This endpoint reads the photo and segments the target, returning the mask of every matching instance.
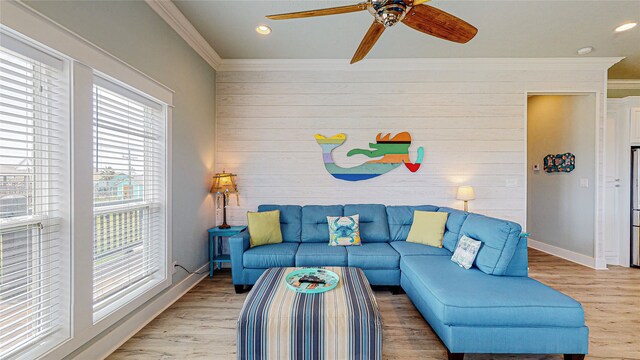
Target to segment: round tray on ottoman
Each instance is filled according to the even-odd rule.
[[[335,288],[340,280],[338,275],[332,271],[320,268],[304,268],[293,271],[286,276],[285,281],[288,288],[296,292],[310,294],[326,292]]]

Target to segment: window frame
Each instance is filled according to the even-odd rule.
[[[156,293],[152,296],[144,295],[153,289],[171,279],[169,260],[166,255],[170,250],[166,249],[171,245],[168,225],[171,220],[167,217],[170,188],[166,185],[162,195],[163,202],[153,202],[146,199],[139,201],[126,201],[118,203],[95,205],[93,191],[91,196],[94,219],[96,214],[110,213],[125,210],[149,208],[153,206],[159,206],[164,207],[164,230],[165,240],[164,249],[160,249],[162,254],[160,257],[165,259],[163,266],[158,272],[147,279],[138,287],[122,296],[118,299],[93,312],[94,323],[99,322],[134,299],[141,297],[151,299]],[[119,81],[97,71],[94,71],[94,77],[93,86],[98,86],[117,93],[122,96],[149,106],[160,107],[162,126],[164,130],[163,157],[165,161],[163,167],[163,183],[167,184],[170,168],[168,148],[170,143],[168,136],[169,128],[169,107],[141,92]],[[92,112],[92,139],[93,135],[93,110]],[[96,148],[92,141],[92,151]],[[144,165],[146,173],[148,165]],[[92,238],[95,242],[94,235],[92,231]],[[92,181],[92,189],[94,190]]]
[[[74,60],[73,79],[73,89],[81,94],[81,100],[74,103],[72,119],[75,144],[72,151],[74,168],[73,200],[74,216],[74,255],[75,267],[85,270],[75,273],[74,296],[76,302],[74,310],[75,319],[73,340],[50,354],[54,356],[66,356],[130,314],[172,285],[172,272],[170,266],[172,262],[171,201],[171,134],[172,112],[171,104],[157,98],[151,97],[166,105],[165,112],[166,135],[165,140],[165,169],[165,207],[166,244],[165,251],[165,280],[157,284],[145,284],[138,293],[125,295],[117,304],[105,310],[109,313],[94,320],[93,313],[93,148],[93,90],[94,78],[96,74],[115,79],[111,74],[94,67],[87,66]],[[134,86],[118,82],[135,90]],[[79,293],[86,296],[78,296]],[[136,73],[139,79],[140,74]]]
[[[60,327],[45,337],[35,339],[32,344],[25,346],[10,353],[9,357],[41,357],[70,339],[72,335],[73,328],[71,306],[71,298],[73,290],[71,284],[71,246],[72,240],[69,214],[71,206],[69,196],[72,190],[70,185],[71,171],[70,153],[72,137],[71,132],[71,65],[71,59],[64,55],[0,24],[0,37],[19,48],[14,51],[40,62],[47,63],[46,58],[50,57],[60,61],[61,65],[59,76],[61,83],[59,90],[64,93],[58,107],[59,113],[56,117],[58,121],[51,121],[59,126],[64,131],[58,135],[64,137],[59,152],[64,156],[60,159],[53,160],[36,159],[33,165],[35,177],[43,171],[42,166],[48,167],[50,161],[58,161],[63,170],[60,174],[61,179],[55,181],[56,185],[62,184],[59,190],[60,204],[57,210],[43,209],[41,204],[33,206],[33,213],[12,218],[0,219],[0,225],[4,231],[12,232],[22,228],[28,229],[32,228],[45,229],[47,220],[56,212],[59,217],[58,232],[59,240],[60,258],[57,273],[61,277],[57,283],[59,287],[59,304],[56,308],[60,313]],[[42,144],[48,135],[44,134],[42,129],[34,125],[33,142],[36,146]],[[36,186],[31,190],[34,196],[41,197],[42,188]],[[34,88],[41,82],[37,78],[34,82]],[[39,101],[35,101],[33,106],[38,106]],[[31,257],[29,262],[39,259]],[[31,239],[29,243],[34,245],[35,241]],[[36,118],[35,123],[44,119]],[[38,148],[35,152],[44,150]],[[46,186],[52,185],[47,181]],[[38,247],[43,246],[37,242]]]

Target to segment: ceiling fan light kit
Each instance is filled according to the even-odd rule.
[[[391,27],[400,22],[420,32],[446,40],[461,43],[466,43],[476,35],[478,30],[470,24],[446,12],[424,4],[427,0],[368,0],[367,2],[351,5],[267,16],[268,19],[279,20],[334,15],[361,11],[367,9],[374,18],[374,22],[370,27],[351,60],[351,64],[362,60],[373,47],[386,28]]]
[[[395,0],[388,1],[382,0],[371,0],[371,6],[367,6],[368,11],[372,14],[377,22],[385,26],[385,28],[390,27],[403,20],[407,13],[408,4],[411,1]]]

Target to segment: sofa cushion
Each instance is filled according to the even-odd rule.
[[[346,247],[340,246],[332,246],[322,243],[303,243],[299,245],[295,258],[295,262],[296,266],[341,266],[346,267],[348,264]]]
[[[298,246],[298,243],[283,243],[266,245],[251,248],[245,251],[243,255],[243,264],[245,268],[263,269],[273,267],[290,267],[295,266],[295,257]]]
[[[445,233],[443,239],[443,246],[447,249],[452,252],[455,250],[456,245],[459,238],[460,231],[464,222],[469,214],[470,213],[446,207],[442,207],[437,210],[440,212],[446,212],[449,214],[447,220]]]
[[[400,256],[388,243],[370,243],[359,246],[355,246],[345,247],[348,255],[348,266],[371,270],[374,269],[398,269]]]
[[[413,215],[415,210],[426,211],[438,211],[438,206],[423,205],[421,206],[388,206],[386,208],[389,226],[390,240],[393,241],[405,241],[410,230],[413,220]]]
[[[344,206],[344,216],[359,215],[360,236],[363,242],[389,242],[389,230],[385,205],[377,204],[349,204]]]
[[[521,229],[520,225],[510,221],[492,218],[476,214],[469,214],[461,229],[461,235],[466,235],[471,238],[481,241],[482,245],[479,250],[475,260],[475,265],[482,271],[488,274],[497,275],[504,275],[517,247],[521,233]]]
[[[427,255],[446,256],[451,257],[452,253],[445,248],[439,248],[431,246],[403,241],[394,241],[389,243],[401,256],[423,255]]]
[[[563,327],[579,327],[584,325],[584,312],[579,302],[535,280],[525,277],[508,277],[488,275],[474,268],[467,270],[461,268],[444,256],[408,256],[401,259],[402,276],[419,289],[422,298],[440,321],[449,326],[486,326],[525,327],[554,326]]]
[[[257,210],[260,212],[276,210],[280,210],[280,220],[282,236],[284,242],[300,242],[301,236],[301,213],[302,207],[297,205],[260,205]]]
[[[313,205],[302,206],[302,225],[301,242],[321,242],[327,244],[329,243],[329,231],[328,227],[327,216],[343,216],[343,206],[341,205],[323,206]]]
[[[504,276],[528,276],[528,254],[527,237],[521,236],[520,238],[514,254],[505,272]]]

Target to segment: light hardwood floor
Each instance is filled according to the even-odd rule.
[[[204,280],[110,356],[109,360],[128,359],[235,359],[235,322],[246,295],[236,295],[232,286],[230,272],[225,272]],[[607,271],[596,271],[531,249],[530,254],[530,276],[571,296],[583,304],[586,314],[586,322],[590,329],[590,354],[587,359],[640,359],[640,269],[612,267]],[[376,297],[383,317],[384,340],[383,347],[384,359],[446,359],[446,350],[438,338],[405,295],[393,295],[386,291],[376,291]],[[469,354],[464,359],[519,359],[523,360],[544,359],[562,359],[559,355],[532,356],[514,355],[477,355]]]

